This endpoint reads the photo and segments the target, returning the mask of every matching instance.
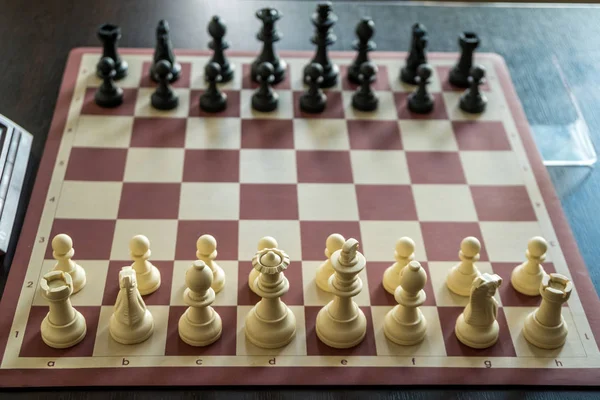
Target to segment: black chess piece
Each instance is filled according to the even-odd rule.
[[[357,84],[361,83],[359,77],[361,68],[364,63],[369,61],[367,53],[376,49],[376,44],[371,39],[375,32],[375,26],[373,20],[369,17],[363,17],[356,28],[356,34],[358,38],[353,44],[353,48],[358,51],[355,59],[348,69],[348,74],[347,76],[349,81]]]
[[[274,43],[280,40],[282,36],[275,28],[275,22],[279,20],[282,16],[276,9],[270,8],[264,8],[256,12],[256,16],[263,22],[263,26],[257,35],[258,40],[263,41],[263,47],[261,52],[251,66],[251,77],[254,82],[259,82],[259,69],[262,63],[266,62],[270,63],[273,68],[273,77],[272,85],[276,84],[284,80],[286,72],[286,64],[275,52],[274,47]]]
[[[150,78],[158,83],[159,79],[156,69],[158,63],[162,60],[167,60],[171,66],[170,82],[173,82],[180,78],[181,70],[181,65],[175,60],[175,56],[173,50],[173,46],[170,39],[170,30],[168,22],[165,20],[160,20],[156,29],[156,42],[153,61],[150,71]]]
[[[274,68],[269,62],[263,62],[258,68],[258,81],[260,85],[253,95],[252,98],[252,108],[260,112],[269,112],[274,111],[277,107],[279,98],[278,94],[274,92],[271,85],[274,83]]]
[[[372,89],[371,85],[376,79],[376,75],[378,70],[376,65],[369,60],[361,65],[359,73],[360,86],[354,94],[352,98],[352,104],[355,109],[367,112],[376,110],[378,106],[378,98]]]
[[[481,113],[485,111],[487,104],[487,98],[481,93],[480,86],[484,83],[486,70],[482,65],[474,65],[471,69],[469,79],[468,77],[470,87],[462,94],[459,104],[460,109],[468,113]]]
[[[317,5],[317,8],[311,19],[312,22],[315,27],[315,32],[311,40],[313,44],[317,46],[315,55],[311,62],[305,67],[304,76],[305,81],[308,74],[308,70],[313,63],[317,63],[322,67],[323,71],[320,87],[327,88],[334,87],[337,83],[339,74],[339,67],[330,60],[327,49],[330,45],[334,44],[337,39],[334,33],[331,31],[333,26],[337,21],[337,16],[332,12],[332,2],[324,2]]]
[[[227,105],[227,95],[218,89],[217,82],[222,81],[221,73],[221,69],[218,63],[214,62],[209,62],[205,67],[205,77],[208,83],[208,87],[204,93],[200,97],[200,108],[205,111],[213,113],[220,112],[226,109]]]
[[[305,112],[310,113],[319,113],[325,111],[327,98],[326,96],[321,88],[322,84],[324,69],[319,63],[310,63],[305,69],[305,82],[309,87],[307,91],[300,96],[300,109]]]
[[[209,63],[213,62],[218,64],[220,68],[221,83],[229,82],[234,77],[234,69],[226,57],[224,51],[229,48],[230,45],[228,41],[224,39],[227,29],[224,21],[218,16],[213,16],[208,25],[208,32],[212,39],[208,44],[209,48],[213,50],[213,54]]]
[[[432,67],[428,64],[421,64],[417,69],[417,75],[415,79],[418,86],[416,90],[408,96],[408,109],[414,113],[425,114],[430,113],[434,107],[434,98],[427,90],[427,86],[430,82],[430,79],[433,72]]]
[[[427,63],[426,52],[426,48],[428,41],[427,32],[425,26],[419,23],[413,24],[412,31],[411,46],[409,54],[406,61],[406,65],[401,69],[400,80],[408,84],[417,84],[415,79],[417,75],[417,70],[420,65]]]
[[[459,38],[459,45],[461,49],[461,55],[456,65],[451,70],[449,74],[449,81],[452,85],[463,88],[469,87],[469,80],[468,80],[473,63],[474,50],[479,46],[480,40],[476,33],[472,32],[463,32]]]
[[[170,84],[172,67],[168,60],[161,60],[156,63],[155,70],[158,81],[158,86],[154,93],[151,96],[151,105],[155,108],[161,110],[171,110],[177,107],[179,103],[178,95],[173,90]]]
[[[114,64],[115,74],[114,79],[117,80],[121,79],[127,75],[128,71],[128,65],[126,61],[122,60],[118,52],[118,42],[121,37],[121,29],[116,25],[107,23],[100,26],[97,31],[97,37],[102,41],[103,49],[102,58],[111,58]],[[102,74],[99,68],[100,63],[99,63],[96,71],[98,76],[102,78]]]
[[[95,103],[101,107],[108,108],[117,107],[123,103],[123,90],[115,85],[114,79],[116,75],[115,64],[111,57],[103,57],[99,62],[97,66],[97,70],[103,81],[96,91],[95,94]]]

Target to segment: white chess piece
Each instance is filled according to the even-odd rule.
[[[141,295],[148,295],[158,290],[161,284],[161,278],[160,271],[150,262],[148,260],[151,254],[149,239],[143,235],[136,235],[129,242],[130,255],[133,262],[131,266],[136,272],[137,287]]]
[[[184,301],[189,307],[180,318],[178,324],[178,332],[181,339],[186,343],[192,346],[206,346],[212,344],[220,338],[222,333],[222,322],[220,316],[211,306],[215,299],[215,294],[214,290],[211,286],[213,278],[213,272],[202,260],[196,260],[186,272],[185,279],[187,288],[184,292]]]
[[[127,345],[132,344],[137,344],[145,341],[153,334],[154,328],[154,320],[152,315],[147,308],[139,291],[137,286],[136,273],[132,267],[123,267],[119,273],[119,278],[120,290],[109,323],[109,331],[111,336],[116,342]]]
[[[545,239],[541,237],[534,237],[529,240],[526,253],[527,261],[515,267],[512,272],[511,277],[511,284],[516,291],[529,296],[536,296],[540,295],[540,286],[544,275],[546,274],[541,263],[545,262],[547,247],[547,243]]]
[[[415,345],[423,341],[426,335],[427,325],[425,318],[419,308],[427,298],[424,289],[427,280],[427,276],[425,271],[418,261],[411,261],[404,269],[400,280],[400,284],[395,291],[395,299],[399,304],[387,313],[384,322],[384,333],[387,338],[393,342],[400,345]]]
[[[565,344],[568,333],[568,327],[562,315],[562,306],[569,298],[573,289],[573,284],[568,278],[560,274],[555,273],[547,275],[544,275],[540,286],[540,293],[542,297],[542,301],[539,307],[527,316],[524,323],[523,334],[527,341],[537,347],[544,349],[557,349]]]
[[[396,262],[386,269],[384,273],[382,283],[385,290],[389,293],[394,295],[396,289],[400,284],[400,278],[403,270],[414,258],[415,243],[410,237],[401,237],[396,243],[394,255]]]
[[[53,256],[57,262],[52,271],[63,271],[67,273],[71,276],[73,284],[73,294],[78,292],[86,285],[86,272],[82,267],[72,260],[75,253],[71,237],[65,234],[58,234],[53,238],[52,242]]]
[[[473,282],[469,302],[464,311],[458,316],[455,326],[455,333],[458,339],[467,346],[477,349],[489,348],[497,342],[499,335],[499,325],[496,319],[497,317],[498,304],[494,297],[495,293],[502,282],[501,276],[484,273],[477,277]]]
[[[40,327],[42,339],[48,346],[59,349],[71,347],[77,344],[83,340],[86,334],[87,329],[85,319],[82,314],[73,307],[69,298],[73,292],[73,284],[72,277],[65,271],[51,271],[44,275],[40,283],[42,297],[49,303],[49,312],[43,320]]]
[[[480,274],[475,264],[479,260],[480,256],[481,245],[478,239],[474,237],[467,237],[461,241],[461,249],[459,253],[460,263],[451,268],[446,280],[447,287],[454,293],[461,296],[469,296],[471,291],[472,283]]]
[[[265,236],[259,240],[257,247],[257,252],[267,249],[273,249],[278,248],[278,244],[276,239],[270,236]],[[249,272],[248,282],[249,288],[256,294],[255,286],[254,285],[258,278],[260,274],[259,270],[254,268]]]
[[[354,347],[362,341],[366,334],[367,324],[365,315],[352,298],[360,293],[362,289],[362,282],[358,275],[365,267],[366,261],[364,257],[358,250],[359,242],[352,238],[346,241],[342,249],[337,251],[332,255],[331,260],[335,274],[330,277],[330,291],[335,295],[334,299],[322,308],[319,312],[316,319],[316,332],[319,339],[328,346],[341,349]]]
[[[268,248],[256,253],[252,261],[253,267],[261,272],[255,282],[255,291],[262,298],[249,312],[245,320],[245,336],[253,344],[258,347],[267,349],[280,348],[290,343],[296,335],[296,319],[291,309],[280,298],[289,290],[289,282],[282,272],[289,267],[290,260],[287,254],[279,249]]]
[[[206,234],[199,237],[196,244],[197,248],[196,257],[205,263],[211,270],[213,274],[212,289],[218,294],[223,288],[225,284],[225,274],[222,268],[217,263],[215,260],[217,256],[217,243],[215,238],[211,235]]]
[[[344,237],[339,234],[336,233],[329,235],[326,241],[326,248],[324,253],[327,258],[322,264],[320,264],[316,271],[316,278],[315,280],[317,287],[326,292],[329,292],[329,279],[335,272],[332,266],[330,258],[332,254],[336,251],[341,249],[345,241]]]

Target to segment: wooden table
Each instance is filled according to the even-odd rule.
[[[99,46],[95,35],[98,24],[109,21],[120,25],[123,30],[122,47],[154,47],[154,26],[160,18],[168,19],[172,29],[172,40],[177,48],[205,49],[209,40],[205,26],[211,16],[217,14],[225,18],[229,26],[228,38],[235,50],[258,50],[260,44],[254,38],[260,24],[254,17],[255,10],[266,5],[278,8],[283,14],[285,23],[280,26],[284,37],[277,48],[292,50],[312,50],[309,39],[312,29],[309,18],[316,4],[311,1],[197,1],[181,0],[170,2],[154,0],[124,2],[115,0],[96,2],[47,0],[32,7],[17,2],[1,1],[0,35],[2,39],[3,61],[0,65],[0,111],[35,135],[28,177],[32,185],[52,116],[67,54],[75,46]],[[350,51],[356,23],[361,16],[369,15],[375,20],[377,32],[375,38],[379,50],[407,50],[410,26],[418,20],[429,29],[429,49],[433,51],[457,51],[456,36],[465,29],[475,30],[482,38],[481,51],[500,53],[506,60],[530,123],[568,123],[573,116],[564,106],[566,93],[557,91],[559,75],[551,59],[557,59],[572,86],[595,142],[600,141],[600,115],[596,112],[600,102],[596,95],[600,86],[600,52],[598,48],[600,8],[592,6],[547,7],[511,6],[460,6],[456,4],[437,6],[402,3],[335,2],[334,7],[339,20],[335,30],[339,39],[332,49]],[[600,174],[597,169],[579,168],[551,168],[550,172],[596,289],[600,288],[600,236],[597,198],[600,192]],[[188,390],[179,394],[209,396],[228,395],[234,398],[265,398],[273,396],[310,396],[316,398],[339,398],[374,396],[381,398],[482,397],[481,390],[465,392],[456,388],[424,389],[399,392],[391,389],[367,390],[280,390],[266,394],[265,390],[239,388],[235,390]],[[85,391],[69,391],[69,398],[120,397],[124,394],[137,394],[140,390],[129,389],[96,393]],[[507,391],[502,388],[488,388],[484,398],[509,398],[526,396],[520,391]],[[55,392],[13,393],[16,398],[61,396]],[[143,395],[158,398],[175,395],[175,390],[154,390]],[[529,393],[532,398],[554,398],[554,393]],[[578,398],[586,393],[564,392],[559,398]],[[0,281],[0,289],[4,284],[4,276]]]

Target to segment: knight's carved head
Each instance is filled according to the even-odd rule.
[[[488,297],[493,297],[497,290],[502,284],[502,279],[499,275],[495,274],[483,273],[476,278],[473,282],[471,293],[478,295],[484,295]]]

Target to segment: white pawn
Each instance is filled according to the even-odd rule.
[[[259,240],[257,247],[257,252],[267,249],[273,249],[278,248],[278,244],[275,238],[269,236],[265,236]],[[255,285],[260,274],[259,270],[254,268],[249,272],[248,282],[249,288],[256,294]]]
[[[528,242],[528,248],[526,252],[527,261],[515,267],[512,272],[511,277],[511,284],[516,291],[529,296],[536,296],[540,295],[540,286],[544,275],[546,274],[541,263],[545,262],[547,247],[547,243],[545,239],[541,237],[533,237]]]
[[[473,282],[480,274],[475,264],[479,260],[480,256],[479,253],[481,249],[481,245],[478,239],[474,237],[467,237],[461,241],[461,249],[459,253],[460,263],[451,268],[446,280],[447,287],[454,293],[461,296],[469,296],[470,294]]]
[[[196,244],[197,250],[196,254],[197,258],[205,263],[211,270],[213,274],[212,289],[218,294],[223,288],[225,284],[225,274],[222,268],[214,261],[217,256],[217,243],[215,238],[211,235],[206,234],[199,237]]]
[[[153,317],[147,308],[139,291],[137,286],[136,271],[131,267],[123,267],[119,273],[119,280],[120,290],[117,297],[113,312],[109,322],[109,331],[111,336],[116,342],[127,345],[132,344],[137,344],[145,341],[153,334],[154,328],[154,322]]]
[[[131,258],[133,261],[132,268],[135,270],[138,289],[141,295],[148,295],[158,290],[161,284],[161,278],[160,271],[150,262],[148,260],[151,254],[149,239],[143,235],[135,235],[130,241],[129,245]]]
[[[70,274],[63,271],[50,271],[41,278],[40,286],[42,296],[49,304],[49,312],[43,320],[40,327],[42,339],[48,346],[59,349],[71,347],[77,344],[83,340],[86,334],[87,329],[85,319],[81,313],[72,307],[70,297],[73,292],[73,282]]]
[[[426,299],[424,288],[427,281],[427,276],[425,271],[418,261],[412,261],[405,267],[400,280],[400,284],[395,292],[395,299],[399,304],[387,313],[384,322],[384,333],[387,338],[393,342],[400,345],[415,345],[423,341],[426,335],[427,325],[426,321],[419,307],[423,304]]]
[[[414,258],[415,243],[410,237],[401,237],[396,243],[394,255],[396,260],[396,262],[385,270],[382,282],[384,289],[391,294],[395,294],[395,290],[400,284],[401,275],[403,270]]]
[[[497,342],[499,335],[499,325],[496,319],[497,317],[498,304],[494,297],[495,293],[502,282],[501,276],[484,273],[476,278],[473,282],[469,302],[464,311],[458,316],[455,326],[455,333],[460,342],[472,348],[481,349],[490,347]]]
[[[86,274],[83,268],[72,260],[75,252],[73,247],[73,243],[71,237],[65,234],[58,234],[53,238],[52,242],[53,256],[57,262],[52,271],[62,271],[67,273],[71,276],[73,284],[73,294],[78,292],[86,285]]]
[[[222,322],[220,316],[211,306],[215,299],[215,293],[211,286],[213,278],[212,270],[201,260],[196,260],[186,272],[185,280],[187,288],[184,292],[184,301],[189,307],[179,319],[178,328],[179,335],[182,340],[189,345],[194,346],[206,346],[212,344],[220,338],[222,333]]]
[[[329,235],[326,241],[326,248],[324,253],[327,258],[323,263],[318,266],[316,273],[316,279],[315,279],[317,287],[326,292],[330,292],[329,285],[329,279],[335,272],[333,268],[330,260],[331,256],[335,251],[340,250],[343,246],[345,241],[344,237],[340,234],[336,233]]]
[[[527,341],[537,347],[544,349],[555,349],[564,345],[568,334],[568,327],[562,315],[562,306],[570,297],[573,287],[572,282],[566,277],[560,274],[554,273],[549,275],[544,275],[540,287],[540,292],[542,299],[540,306],[526,317],[523,330],[523,335]]]

